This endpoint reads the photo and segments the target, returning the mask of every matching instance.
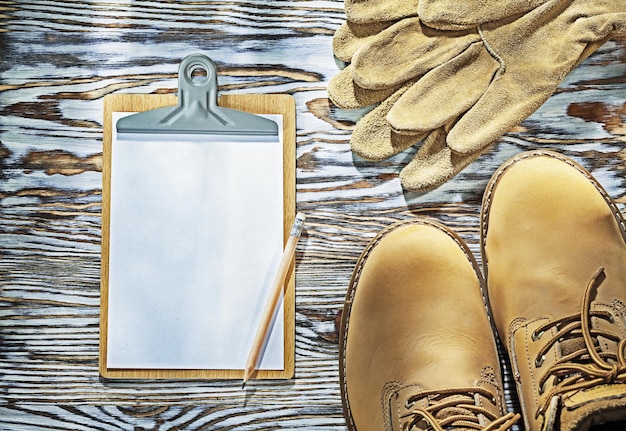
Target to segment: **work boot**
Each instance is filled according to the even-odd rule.
[[[576,431],[603,429],[625,429],[626,411],[626,324],[626,258],[625,225],[622,216],[604,189],[584,168],[566,157],[549,151],[535,151],[515,156],[495,173],[485,191],[481,221],[481,245],[489,301],[497,331],[508,352],[527,431],[551,430]]]
[[[456,235],[441,225],[424,220],[413,220],[399,223],[381,232],[362,253],[352,277],[343,312],[340,333],[340,381],[344,412],[349,430],[371,431],[439,430],[450,429],[506,430],[518,419],[514,414],[505,415],[501,375],[494,337],[481,291],[482,277],[474,259],[464,242]]]

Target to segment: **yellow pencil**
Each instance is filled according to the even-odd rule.
[[[297,243],[302,231],[304,221],[306,217],[303,213],[297,213],[278,268],[258,329],[253,342],[245,365],[242,390],[250,377],[257,367],[260,361],[271,331],[279,300],[283,291],[286,278],[294,256]]]

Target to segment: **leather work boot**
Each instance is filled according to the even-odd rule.
[[[424,220],[413,220],[393,225],[379,233],[362,254],[353,273],[342,316],[340,335],[340,380],[344,412],[349,430],[367,431],[438,430],[451,429],[507,430],[520,417],[512,414],[505,415],[501,377],[494,336],[481,291],[482,277],[474,259],[464,242],[444,226]]]
[[[527,431],[551,430],[576,431],[626,428],[626,372],[626,259],[625,226],[622,216],[604,189],[584,168],[566,157],[549,151],[534,151],[517,155],[502,166],[493,176],[484,195],[481,222],[481,246],[489,301],[497,331],[508,352]]]

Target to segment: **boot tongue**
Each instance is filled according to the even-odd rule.
[[[472,416],[476,415],[470,410],[457,405],[443,408],[436,412],[435,416],[437,420],[442,420],[457,416]],[[467,397],[461,396],[453,396],[445,399],[446,402],[454,399],[458,400],[458,404],[467,404],[469,400]],[[469,430],[470,428],[462,428],[451,425],[445,429],[462,431],[463,430]]]
[[[435,416],[438,420],[443,420],[451,417],[458,416],[463,416],[472,415],[472,412],[466,409],[459,407],[448,407],[439,411]]]
[[[566,356],[582,349],[586,349],[586,346],[582,337],[578,337],[576,338],[572,338],[563,340],[559,342],[559,346],[561,351],[561,356]]]

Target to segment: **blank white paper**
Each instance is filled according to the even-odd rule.
[[[238,141],[234,138],[199,135],[118,135],[115,126],[112,138],[107,368],[181,369],[243,369],[283,250],[283,166],[282,115],[267,115],[279,125],[279,137],[269,141]],[[283,321],[281,308],[259,369],[283,370]],[[113,125],[120,118],[132,113],[113,113]]]

